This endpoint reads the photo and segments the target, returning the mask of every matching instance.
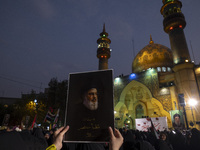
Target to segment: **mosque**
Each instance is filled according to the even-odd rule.
[[[172,124],[174,120],[173,114],[178,113],[181,117],[186,129],[194,127],[200,130],[200,85],[200,67],[192,62],[190,56],[184,33],[184,29],[186,25],[185,17],[181,11],[182,3],[178,0],[162,0],[163,4],[160,11],[164,19],[163,22],[164,31],[169,35],[170,43],[170,48],[153,42],[151,35],[148,45],[141,49],[132,62],[132,73],[129,75],[122,75],[114,79],[114,99],[115,121],[116,127],[121,128],[126,125],[130,128],[135,129],[135,118],[158,117],[166,117],[168,128],[173,128]],[[108,69],[108,60],[110,57],[110,45],[111,41],[108,37],[108,34],[105,29],[105,24],[102,33],[100,33],[100,37],[97,41],[98,45],[97,54],[99,61],[99,70]]]

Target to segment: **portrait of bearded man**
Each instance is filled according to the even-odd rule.
[[[98,95],[97,91],[98,92],[96,88],[90,88],[90,89],[84,92],[83,97],[83,105],[90,110],[97,110],[98,108]]]
[[[173,117],[174,120],[173,125],[174,128],[177,129],[181,130],[185,128],[184,124],[181,122],[181,116],[180,115],[176,113]]]

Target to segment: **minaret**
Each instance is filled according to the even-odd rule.
[[[191,110],[192,109],[186,109],[186,115],[185,115],[188,121],[194,120],[193,121],[196,128],[200,129],[200,126],[196,124],[196,121],[200,121],[200,103],[198,87],[196,77],[195,79],[194,65],[191,61],[190,55],[189,52],[184,33],[183,29],[185,28],[186,24],[185,18],[182,12],[181,11],[182,3],[178,0],[162,0],[163,4],[163,5],[160,11],[164,18],[163,22],[164,30],[165,32],[169,34],[170,43],[173,56],[174,67],[173,68],[177,93],[177,100],[178,98],[178,94],[184,94],[184,99],[186,106],[182,105],[184,107],[179,107],[184,110],[186,108],[192,108],[189,104],[193,98],[198,101],[198,104],[197,104],[195,109]],[[181,101],[184,101],[179,99],[179,106],[181,106]]]
[[[173,58],[174,64],[178,64],[186,62],[191,62],[190,56],[183,29],[185,28],[186,24],[185,18],[182,12],[181,11],[182,3],[178,0],[162,0],[164,5],[162,6],[161,11],[162,16],[163,14],[164,19],[163,21],[164,31],[169,34],[170,43],[173,55]]]
[[[99,58],[99,70],[109,69],[108,68],[108,60],[110,57],[110,45],[108,45],[112,42],[111,41],[108,37],[107,39],[108,35],[108,34],[105,30],[105,23],[103,26],[103,31],[104,32],[100,33],[100,37],[97,41],[98,45],[97,54],[97,58]]]

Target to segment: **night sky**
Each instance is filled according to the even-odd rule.
[[[169,39],[168,35],[164,32],[162,22],[164,17],[159,13],[162,6],[162,0],[1,0],[0,3],[0,97],[21,97],[21,93],[28,94],[32,89],[38,92],[43,92],[50,80],[55,77],[60,81],[68,79],[68,73],[98,70],[98,60],[96,56],[97,50],[97,40],[103,29],[104,22],[111,41],[111,57],[109,60],[109,68],[114,69],[114,78],[121,74],[127,75],[131,73],[132,62],[136,54],[149,43],[151,33],[154,43],[162,44],[170,48]],[[187,24],[184,30],[191,58],[198,65],[200,61],[199,53],[200,37],[200,0],[182,0],[182,11],[185,16]]]

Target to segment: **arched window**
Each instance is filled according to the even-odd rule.
[[[167,67],[167,71],[170,72],[171,72],[171,68],[169,67]]]
[[[162,72],[166,72],[166,67],[162,67]]]
[[[161,72],[161,67],[157,67],[157,72]]]

